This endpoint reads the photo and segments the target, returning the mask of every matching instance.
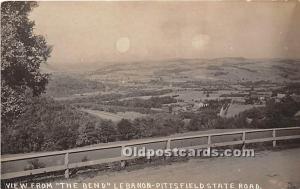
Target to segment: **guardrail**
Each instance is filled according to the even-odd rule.
[[[138,141],[102,146],[97,146],[79,149],[75,149],[60,151],[50,152],[13,157],[5,158],[1,159],[2,175],[1,173],[2,180],[53,172],[60,171],[65,171],[65,178],[69,178],[70,173],[70,169],[107,163],[123,161],[136,158],[137,157],[126,157],[122,156],[122,149],[125,147],[132,147],[132,146],[156,149],[185,148],[193,148],[216,147],[243,144],[258,143],[272,141],[275,148],[277,141],[283,140],[300,139],[300,127],[289,127],[287,128],[282,128],[264,129],[239,131],[220,133],[195,135],[191,136],[175,137],[169,137],[161,139],[153,139]],[[34,163],[28,160],[36,161],[37,165],[33,166]],[[31,165],[31,167],[24,167],[24,165]]]

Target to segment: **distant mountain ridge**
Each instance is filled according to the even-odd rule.
[[[164,77],[168,80],[184,78],[191,80],[199,80],[203,79],[214,80],[239,81],[251,81],[266,80],[278,82],[300,81],[300,59],[283,59],[279,58],[269,59],[249,59],[241,57],[225,57],[227,58],[204,59],[173,59],[158,61],[128,62],[118,63],[106,65],[94,64],[89,64],[82,66],[73,66],[61,68],[55,67],[48,64],[48,67],[41,68],[49,72],[76,72],[85,75],[86,78],[94,80],[100,80],[106,78],[125,78],[133,80],[140,80],[146,78],[159,78]]]

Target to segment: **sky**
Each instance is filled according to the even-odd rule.
[[[137,61],[158,60],[178,58],[206,58],[229,57],[262,58],[300,58],[300,24],[296,24],[300,19],[300,2],[296,1],[283,2],[263,2],[229,1],[225,2],[217,1],[211,2],[199,1],[185,2],[181,1],[127,2],[106,1],[98,2],[40,2],[38,7],[33,10],[29,18],[36,22],[35,33],[44,35],[48,43],[53,46],[53,51],[49,62],[56,64],[67,64],[87,62],[103,63],[108,62]]]

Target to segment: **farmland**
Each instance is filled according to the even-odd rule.
[[[95,115],[103,119],[113,120],[111,121],[116,122],[117,122],[121,120],[122,119],[129,119],[129,120],[144,116],[146,115],[136,112],[129,112],[131,111],[121,112],[113,113],[102,111],[93,110],[81,109],[84,112],[91,113],[89,114]]]
[[[102,66],[94,63],[94,68],[90,70],[56,70],[52,67],[41,68],[46,72],[51,74],[46,92],[42,97],[28,101],[28,108],[16,122],[14,128],[8,127],[10,135],[5,136],[6,149],[2,149],[4,153],[25,153],[35,151],[43,151],[60,150],[101,143],[165,136],[180,133],[219,129],[264,128],[288,126],[287,127],[295,126],[299,119],[296,114],[299,110],[299,80],[297,72],[299,68],[299,60],[263,59],[223,58],[221,59],[178,59],[149,62],[127,62]],[[27,130],[23,123],[33,125],[33,131]],[[24,141],[20,143],[18,136],[22,133]],[[286,72],[290,73],[287,77],[283,76]],[[29,144],[27,140],[32,140]]]
[[[46,94],[66,103],[75,105],[77,107],[92,110],[105,111],[113,113],[122,112],[136,112],[144,114],[150,114],[162,112],[177,114],[190,111],[197,112],[202,105],[210,101],[219,100],[231,101],[228,111],[228,117],[233,117],[241,112],[254,107],[263,107],[269,99],[274,98],[274,92],[283,88],[287,83],[300,81],[298,73],[300,71],[299,60],[269,59],[222,58],[217,59],[176,59],[164,61],[142,62],[112,64],[104,66],[98,65],[99,68],[92,71],[72,72],[64,71],[81,82],[77,82],[78,91],[74,91],[65,95],[57,94],[53,93],[56,84],[50,81],[48,92]],[[154,97],[158,99],[167,97],[173,99],[172,101],[160,101],[158,105],[151,102]],[[56,81],[56,72],[53,72],[53,81]],[[59,73],[59,78],[61,78],[62,73]],[[285,96],[287,91],[282,91]],[[219,112],[222,107],[218,107]],[[288,76],[284,75],[288,72]]]

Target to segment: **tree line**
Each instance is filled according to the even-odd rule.
[[[34,97],[27,100],[24,112],[13,123],[10,127],[3,127],[2,132],[6,133],[2,137],[2,153],[21,153],[37,151],[45,151],[60,150],[100,143],[104,143],[122,140],[140,139],[150,137],[166,136],[177,133],[213,129],[253,128],[293,127],[299,122],[300,118],[294,116],[300,109],[300,103],[295,101],[288,96],[279,103],[269,102],[265,107],[255,108],[245,111],[234,117],[230,118],[219,118],[215,112],[208,109],[201,112],[189,114],[187,119],[186,115],[174,115],[166,113],[153,114],[132,120],[123,119],[119,122],[115,123],[109,120],[103,120],[80,111],[76,107],[60,102],[56,101],[48,97]]]

